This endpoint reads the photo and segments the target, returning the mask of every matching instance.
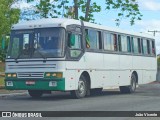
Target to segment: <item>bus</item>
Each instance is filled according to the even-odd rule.
[[[5,87],[9,90],[28,90],[29,96],[36,98],[40,97],[46,93],[51,93],[51,91],[68,91],[76,98],[82,98],[91,94],[100,93],[103,89],[114,88],[119,88],[121,93],[133,93],[139,84],[146,84],[156,80],[156,73],[157,69],[156,56],[155,40],[153,36],[147,34],[139,33],[117,29],[78,20],[59,18],[49,18],[45,19],[35,20],[19,23],[12,26],[8,51],[6,58],[5,81]]]

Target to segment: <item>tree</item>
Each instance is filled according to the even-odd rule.
[[[98,5],[98,2],[94,2],[94,0],[74,0],[72,1],[73,5],[71,6],[71,3],[69,3],[69,0],[52,0],[53,1],[51,4],[51,0],[41,0],[40,1],[39,5],[37,5],[37,10],[39,10],[41,14],[42,17],[49,17],[47,16],[52,10],[52,14],[49,14],[49,16],[53,17],[57,17],[60,15],[65,16],[63,17],[73,16],[74,19],[80,19],[86,21],[95,22],[94,15],[94,13],[99,12],[101,12],[101,7],[102,6]],[[115,10],[115,9],[119,11],[118,13],[117,11],[117,19],[115,20],[117,25],[120,25],[121,20],[124,18],[128,18],[130,19],[130,23],[132,26],[135,22],[135,20],[141,20],[142,16],[141,12],[140,14],[138,3],[137,0],[105,0],[104,3],[106,6],[106,11],[113,9]],[[74,8],[74,11],[68,10],[72,7],[73,8]],[[57,12],[57,10],[62,11],[64,12]],[[54,15],[54,16],[52,15],[53,13]],[[30,0],[33,1],[35,0]],[[65,10],[66,12],[63,11]],[[82,14],[83,12],[83,16]]]
[[[94,12],[95,13],[101,12],[101,7],[102,6],[98,5],[98,2],[94,2],[94,0],[73,0],[72,2],[73,4],[69,3],[69,0],[44,0],[40,0],[40,3],[36,6],[38,11],[39,11],[41,17],[49,17],[47,16],[53,17],[57,17],[60,15],[64,16],[65,17],[71,16],[75,19],[80,19],[86,21],[95,22],[94,16]],[[124,18],[128,18],[130,19],[130,23],[132,26],[135,22],[135,20],[141,20],[142,16],[142,15],[139,10],[139,6],[138,5],[137,0],[105,0],[104,3],[106,6],[106,11],[113,9],[114,9],[118,10],[117,15],[118,16],[116,20],[115,20],[117,25],[120,25],[121,20]],[[74,8],[74,11],[70,10],[70,8]],[[62,11],[64,12],[57,12],[57,10]],[[65,10],[66,12],[63,11]],[[52,10],[52,15],[51,13]],[[34,0],[30,0],[32,1]],[[50,2],[52,1],[52,3]],[[83,16],[82,14],[83,12]]]
[[[12,4],[16,1],[14,0],[0,0],[0,58],[3,59],[4,57],[4,53],[6,49],[8,48],[4,47],[7,48],[4,50],[3,51],[1,47],[2,45],[2,37],[4,37],[8,34],[10,33],[11,26],[16,23],[18,22],[19,18],[20,10],[12,7]]]

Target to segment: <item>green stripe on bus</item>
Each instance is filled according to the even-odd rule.
[[[28,80],[13,78],[15,79],[7,79],[6,78],[5,83],[6,84],[7,81],[11,81],[13,82],[13,86],[7,86],[5,85],[5,87],[6,89],[11,90],[48,90],[55,91],[53,90],[57,91],[55,90],[60,91],[65,91],[65,80],[64,78],[56,80],[50,79],[43,79],[37,80],[31,79],[33,80],[26,79]],[[57,86],[56,87],[50,86],[49,87],[49,82],[51,81],[55,81],[57,82]],[[26,85],[26,81],[35,81],[35,84],[33,85]]]

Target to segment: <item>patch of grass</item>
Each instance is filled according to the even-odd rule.
[[[0,72],[4,72],[5,68],[5,63],[4,62],[0,62]]]
[[[2,77],[0,77],[0,86],[3,86],[4,84],[4,78]]]

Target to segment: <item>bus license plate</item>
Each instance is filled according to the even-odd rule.
[[[26,85],[35,85],[35,81],[26,81]]]

